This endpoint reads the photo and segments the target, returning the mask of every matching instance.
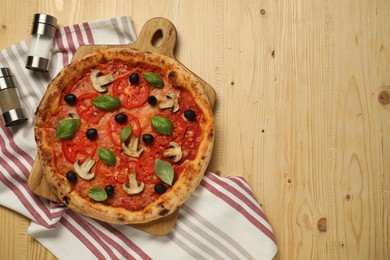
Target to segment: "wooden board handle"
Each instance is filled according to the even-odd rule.
[[[140,31],[138,39],[134,42],[131,46],[135,48],[165,55],[174,58],[174,51],[176,46],[177,38],[177,32],[175,27],[169,20],[160,17],[156,17],[151,19],[147,21]],[[156,42],[161,38],[161,42]]]

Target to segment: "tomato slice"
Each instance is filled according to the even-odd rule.
[[[62,149],[64,156],[68,162],[72,163],[73,165],[78,159],[82,164],[88,157],[92,157],[95,152],[97,147],[96,142],[89,140],[86,136],[85,132],[81,130],[79,130],[71,139],[67,139],[62,142]]]
[[[170,142],[175,142],[181,145],[185,136],[187,129],[187,124],[184,120],[182,116],[179,114],[163,114],[163,116],[168,118],[172,121],[173,125],[173,130],[171,135],[166,135],[158,133],[155,130],[155,143],[162,147],[168,147]]]
[[[137,179],[142,182],[150,184],[154,184],[161,183],[161,181],[157,175],[156,175],[154,167],[155,161],[156,159],[161,158],[162,151],[163,149],[156,147],[148,151],[143,152],[140,157],[137,165],[136,166]]]
[[[91,123],[98,123],[101,118],[103,117],[104,113],[104,111],[100,110],[97,108],[92,104],[92,100],[98,96],[98,93],[94,92],[91,92],[80,95],[78,98],[77,96],[76,108],[77,112],[81,118],[82,117],[85,120]]]
[[[109,121],[108,130],[109,136],[111,140],[114,144],[118,146],[122,146],[122,143],[120,139],[120,134],[123,128],[127,126],[131,126],[132,130],[132,135],[134,135],[139,138],[140,138],[141,132],[141,128],[140,123],[137,117],[133,116],[132,114],[128,112],[122,111],[121,113],[126,114],[128,118],[128,120],[127,121],[123,123],[119,123],[115,121],[115,117],[118,113],[113,114],[110,119]]]
[[[104,178],[107,184],[114,184],[118,183],[122,184],[129,181],[128,174],[135,172],[136,162],[137,161],[133,160],[119,152],[115,152],[117,159],[117,164],[114,166],[107,165],[99,160],[97,163],[96,173],[103,178]]]
[[[115,80],[112,86],[113,95],[117,98],[122,102],[122,106],[129,109],[141,106],[146,102],[149,95],[150,96],[151,88],[147,82],[141,76],[137,85],[131,85],[129,81],[129,77],[130,73],[124,76],[119,78]]]

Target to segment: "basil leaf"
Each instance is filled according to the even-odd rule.
[[[161,88],[164,87],[164,82],[161,77],[157,74],[152,72],[147,72],[143,74],[144,79],[150,84],[155,87]]]
[[[172,186],[174,175],[174,170],[172,166],[172,165],[165,161],[157,159],[155,162],[155,171],[158,177],[165,183],[171,186]]]
[[[80,120],[78,119],[73,118],[69,119],[64,119],[60,121],[56,128],[56,137],[63,139],[70,138],[75,134],[78,129],[80,124]]]
[[[88,196],[92,199],[96,201],[105,201],[108,197],[107,193],[106,192],[103,188],[97,187],[93,187],[95,188],[90,188],[88,191]]]
[[[120,139],[123,144],[127,139],[128,139],[131,134],[132,130],[131,126],[125,126],[127,127],[123,128],[120,134]]]
[[[171,120],[165,117],[161,116],[154,116],[150,118],[150,119],[152,127],[158,132],[162,134],[171,134],[173,130],[173,124]]]
[[[102,110],[111,110],[116,108],[120,106],[121,105],[121,101],[118,99],[110,95],[108,95],[104,94],[106,95],[101,95],[92,100],[92,104],[96,107]]]
[[[97,153],[101,161],[108,165],[115,166],[116,164],[117,159],[114,153],[108,149],[102,148],[100,149],[99,149]]]

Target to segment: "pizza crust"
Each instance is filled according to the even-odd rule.
[[[80,213],[102,221],[114,224],[131,224],[146,223],[169,215],[176,211],[188,198],[198,186],[208,165],[212,153],[214,138],[214,121],[212,111],[207,97],[203,88],[191,72],[174,60],[168,57],[126,48],[115,48],[96,52],[82,59],[72,63],[63,69],[50,84],[38,108],[35,125],[35,133],[39,156],[41,161],[44,174],[53,191],[62,202],[70,208]],[[102,63],[117,59],[136,64],[137,62],[156,64],[163,68],[169,81],[175,86],[179,86],[190,91],[195,101],[203,113],[203,117],[200,121],[202,135],[198,151],[195,157],[169,190],[142,210],[138,211],[132,211],[86,200],[74,191],[65,177],[56,172],[55,157],[53,149],[47,142],[44,124],[53,116],[54,112],[58,109],[62,91],[66,86],[79,79],[80,75]]]

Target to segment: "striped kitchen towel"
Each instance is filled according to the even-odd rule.
[[[0,204],[24,215],[32,220],[28,233],[60,259],[271,259],[275,256],[277,249],[272,229],[246,181],[240,177],[221,178],[212,173],[207,173],[198,188],[184,205],[180,208],[176,224],[171,232],[165,236],[155,236],[127,226],[107,224],[78,214],[60,204],[53,203],[30,193],[27,186],[27,179],[37,152],[33,134],[34,112],[50,81],[71,60],[74,53],[81,44],[128,44],[134,41],[136,37],[129,17],[124,16],[106,20],[84,23],[60,28],[57,33],[50,66],[50,73],[45,74],[30,71],[24,68],[28,44],[25,40],[0,51],[0,66],[10,68],[18,85],[21,101],[26,111],[26,115],[29,119],[26,123],[9,128],[4,126],[4,122],[0,121],[0,147],[2,155],[0,157]]]

